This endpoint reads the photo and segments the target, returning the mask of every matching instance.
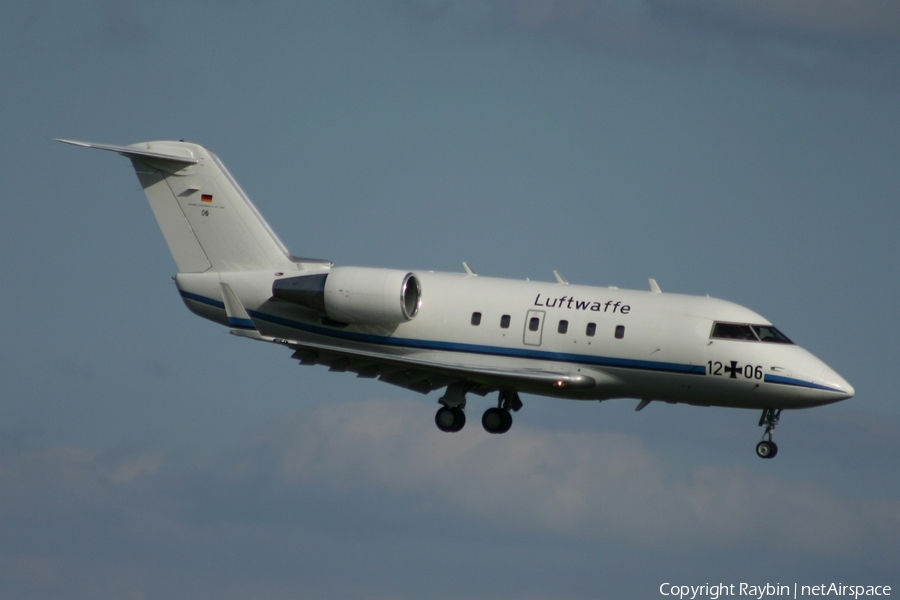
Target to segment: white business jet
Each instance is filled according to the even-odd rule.
[[[130,159],[177,265],[176,285],[187,308],[196,314],[230,328],[232,334],[287,346],[302,365],[326,365],[333,371],[349,371],[424,393],[445,387],[435,419],[438,429],[454,433],[464,427],[467,394],[498,393],[497,404],[483,413],[482,425],[489,434],[509,431],[513,412],[523,407],[518,392],[575,400],[638,399],[637,411],[654,401],[762,410],[759,425],[766,428],[756,450],[760,458],[773,458],[778,451],[772,436],[782,410],[814,407],[853,397],[854,389],[825,363],[795,344],[758,313],[719,299],[663,293],[652,278],[649,292],[571,285],[556,271],[554,283],[480,277],[465,263],[462,273],[441,273],[333,265],[329,260],[298,258],[290,254],[214,153],[192,143],[164,141],[117,146],[58,140],[73,145],[116,152]]]

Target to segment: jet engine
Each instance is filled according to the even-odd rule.
[[[275,280],[272,291],[274,297],[324,313],[331,320],[342,323],[375,324],[397,324],[411,320],[416,316],[421,302],[421,284],[413,273],[395,270],[357,267],[335,267],[327,273],[294,277]]]

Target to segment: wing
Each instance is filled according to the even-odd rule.
[[[470,391],[482,395],[501,389],[528,387],[544,388],[548,391],[561,388],[580,389],[592,388],[596,383],[594,379],[586,375],[535,369],[505,369],[482,366],[474,363],[450,365],[417,357],[387,355],[375,352],[322,343],[302,342],[288,342],[289,347],[295,350],[292,358],[299,360],[301,364],[317,364],[329,366],[330,370],[355,372],[360,377],[374,378],[422,393],[426,393],[459,382],[469,382],[477,385]]]
[[[374,378],[424,394],[460,382],[472,384],[470,391],[480,395],[503,389],[523,389],[550,392],[564,388],[575,389],[587,389],[595,387],[596,379],[582,374],[525,368],[506,369],[476,364],[477,354],[464,354],[471,362],[450,364],[417,356],[389,354],[369,349],[329,343],[327,339],[314,341],[286,340],[261,335],[229,285],[223,282],[221,286],[225,308],[232,334],[286,345],[295,351],[292,357],[305,365],[326,365],[332,371],[357,373],[359,377]]]

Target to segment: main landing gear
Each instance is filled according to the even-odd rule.
[[[443,405],[435,414],[435,423],[439,430],[446,432],[458,432],[464,427],[466,420],[464,410],[466,403],[466,394],[470,388],[467,384],[453,384],[447,388],[446,394],[438,401]],[[497,407],[493,407],[486,410],[482,418],[482,425],[487,433],[500,434],[510,430],[512,423],[512,417],[509,411],[517,411],[523,406],[516,391],[512,390],[504,390],[499,393]]]
[[[463,410],[466,405],[466,393],[472,388],[468,384],[462,383],[456,383],[448,386],[444,396],[439,399],[439,403],[443,405],[437,412],[435,418],[435,423],[439,430],[446,432],[458,432],[464,427],[466,420],[465,414]]]
[[[779,420],[782,409],[764,409],[760,418],[759,426],[766,425],[766,430],[763,436],[763,441],[759,442],[756,447],[756,453],[761,458],[769,459],[774,458],[777,454],[778,448],[773,439],[774,430]]]
[[[510,411],[517,411],[522,407],[522,403],[518,396],[517,392],[513,390],[504,390],[499,393],[498,400],[498,406],[487,409],[483,415],[482,420],[483,427],[488,433],[495,434],[499,434],[506,433],[511,428],[512,422],[512,418]]]

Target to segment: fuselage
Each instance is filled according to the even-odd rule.
[[[753,311],[727,301],[707,297],[474,276],[464,273],[414,272],[421,284],[421,298],[415,318],[403,323],[387,325],[331,323],[313,311],[272,297],[273,282],[287,275],[263,272],[180,274],[176,281],[186,304],[194,313],[229,326],[220,286],[228,282],[262,336],[286,341],[321,343],[382,355],[409,358],[465,369],[471,365],[507,371],[529,369],[579,374],[593,384],[557,387],[519,382],[517,389],[542,395],[587,400],[634,398],[712,406],[797,409],[825,404],[852,397],[853,388],[818,358],[791,342],[713,337],[715,324],[771,327],[771,323]]]

